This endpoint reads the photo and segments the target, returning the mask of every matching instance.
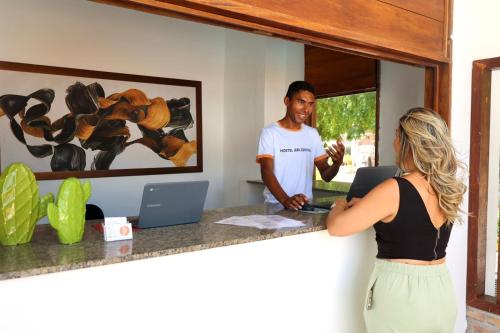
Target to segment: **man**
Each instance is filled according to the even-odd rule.
[[[264,192],[265,202],[270,203],[281,203],[286,209],[298,210],[312,198],[312,184],[314,165],[318,168],[324,181],[329,182],[336,175],[343,160],[344,152],[344,145],[339,141],[325,150],[320,137],[316,129],[304,124],[315,108],[315,91],[312,85],[304,81],[291,82],[284,100],[286,107],[286,114],[284,118],[264,128],[260,136],[257,160],[261,167],[261,175],[266,187]],[[328,165],[328,157],[332,157],[333,165]]]

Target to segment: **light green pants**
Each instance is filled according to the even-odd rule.
[[[445,263],[437,265],[421,266],[398,263],[377,259],[374,270],[371,275],[365,302],[364,315],[367,333],[452,333],[454,328],[456,313],[456,302],[449,272]]]

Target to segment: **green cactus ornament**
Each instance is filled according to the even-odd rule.
[[[0,243],[3,245],[16,245],[30,242],[37,222],[39,220],[46,215],[47,205],[55,200],[51,192],[40,199],[38,186],[33,173],[30,168],[21,163],[13,163],[6,168],[0,177]]]
[[[71,177],[63,182],[59,189],[56,201],[56,204],[50,202],[47,208],[47,216],[52,227],[57,230],[59,241],[63,244],[73,244],[81,241],[84,231],[86,204],[91,194],[91,187],[90,182],[86,181],[82,185],[77,178]]]

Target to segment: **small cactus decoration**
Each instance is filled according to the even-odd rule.
[[[21,163],[13,163],[4,170],[0,177],[0,243],[3,245],[15,245],[30,242],[35,228],[36,222],[46,215],[47,205],[55,200],[51,192],[40,199],[38,187],[33,172],[25,165]]]
[[[56,201],[56,204],[50,203],[47,208],[47,213],[49,221],[52,227],[56,229],[59,239],[62,244],[73,244],[81,241],[84,231],[86,204],[91,194],[91,187],[90,182],[86,181],[83,186],[77,178],[71,177],[63,182],[59,189]]]

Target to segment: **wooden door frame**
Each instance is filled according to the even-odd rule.
[[[478,60],[473,62],[471,96],[471,115],[470,154],[469,205],[468,234],[467,281],[467,305],[500,315],[500,288],[497,288],[496,297],[485,295],[486,249],[488,190],[490,127],[491,76],[493,70],[500,70],[500,57]],[[497,280],[500,276],[500,269],[497,273]]]

